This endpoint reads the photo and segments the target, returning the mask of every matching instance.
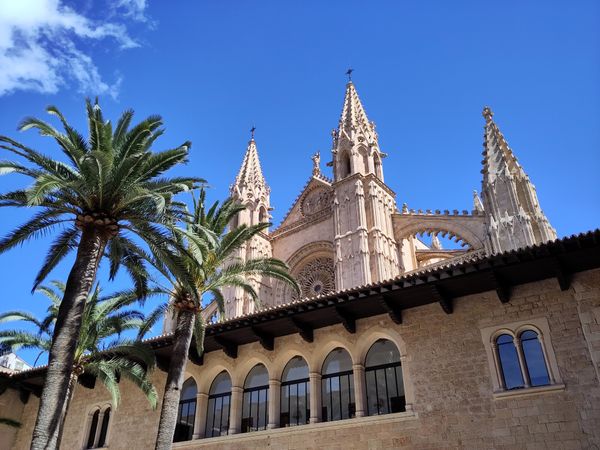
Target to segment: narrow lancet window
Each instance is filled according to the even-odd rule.
[[[496,339],[497,351],[505,389],[510,390],[524,387],[524,382],[520,366],[517,350],[515,346],[513,337],[507,334],[502,334]]]
[[[541,386],[550,384],[550,380],[541,343],[538,334],[532,330],[528,330],[521,333],[520,338],[523,354],[530,383],[531,386]]]

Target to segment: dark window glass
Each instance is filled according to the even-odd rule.
[[[367,415],[373,415],[386,414],[394,412],[400,412],[405,410],[405,400],[400,355],[395,345],[391,341],[382,339],[377,341],[371,348],[367,354],[365,365],[365,378],[367,397]]]
[[[173,441],[176,442],[191,440],[193,436],[196,407],[197,386],[193,378],[190,378],[184,382],[180,398],[178,416]]]
[[[521,333],[520,337],[522,348],[527,370],[529,377],[531,386],[540,386],[550,384],[549,376],[540,342],[538,338],[538,334],[535,331],[529,330]]]
[[[246,379],[244,386],[242,408],[242,433],[247,432],[261,430],[265,430],[268,423],[268,373],[263,364],[259,364],[251,370]]]
[[[523,387],[524,383],[518,357],[517,351],[512,336],[506,334],[502,334],[496,339],[497,349],[505,388],[509,390]]]
[[[280,419],[280,426],[282,427],[299,425],[308,423],[310,418],[309,403],[309,378],[308,365],[302,357],[298,356],[289,361],[283,372],[281,386]]]
[[[341,348],[337,348],[330,353],[323,364],[322,373],[322,421],[329,421],[339,420],[354,417],[355,411],[354,386],[353,378],[352,363],[351,358],[347,351]]]
[[[224,435],[228,434],[231,398],[231,380],[228,373],[223,371],[214,380],[209,391],[205,437],[211,437]]]
[[[107,432],[110,419],[111,409],[107,408],[104,412],[101,426],[99,438],[98,442],[97,447],[104,447],[106,443]]]
[[[99,418],[100,411],[96,410],[93,415],[92,418],[90,426],[89,434],[88,435],[87,448],[90,449],[94,448],[95,439],[96,435]]]

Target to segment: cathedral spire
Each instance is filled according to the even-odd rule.
[[[493,112],[487,105],[483,110],[483,117],[485,118],[484,137],[482,194],[483,206],[488,227],[489,244],[492,251],[505,251],[548,241],[556,238],[556,233],[541,209],[535,188],[525,172],[493,119]]]
[[[251,191],[253,198],[259,198],[261,194],[269,195],[270,190],[266,183],[265,179],[263,175],[255,139],[254,134],[255,127],[251,129],[252,136],[247,147],[242,164],[234,183],[231,187],[231,196],[236,196],[241,199],[247,199],[248,195],[241,195],[245,191]]]
[[[346,90],[342,112],[339,123],[339,132],[346,132],[350,137],[353,131],[369,134],[369,137],[374,137],[374,125],[369,121],[364,108],[356,90],[354,83],[350,80],[346,85]]]
[[[509,145],[493,119],[494,114],[489,106],[485,106],[482,114],[486,121],[485,128],[484,138],[483,167],[484,183],[492,183],[500,174],[526,179],[526,175]]]
[[[379,149],[378,138],[374,123],[369,121],[364,108],[356,90],[354,83],[350,80],[346,85],[344,101],[338,127],[333,133],[333,160],[331,164],[334,168],[334,180],[338,181],[348,176],[358,173],[363,175],[374,174],[379,180],[383,181],[383,173],[381,161],[386,155]]]

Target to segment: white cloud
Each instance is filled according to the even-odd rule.
[[[115,98],[121,81],[119,77],[111,84],[103,81],[98,68],[91,57],[76,44],[86,40],[107,40],[121,49],[137,47],[137,43],[128,35],[126,27],[120,23],[106,21],[100,22],[92,20],[61,3],[62,0],[0,0],[0,96],[19,90],[31,90],[43,93],[56,93],[62,87],[75,82],[79,91],[88,94],[109,94]],[[119,4],[125,12],[125,16],[138,20],[144,20],[145,0],[120,0]]]
[[[146,8],[147,4],[146,0],[115,0],[114,6],[115,10],[120,11],[126,16],[134,19],[139,21],[146,22],[148,19],[145,13]]]

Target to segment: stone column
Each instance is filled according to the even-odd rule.
[[[523,381],[526,388],[530,387],[530,383],[529,376],[527,371],[525,359],[523,354],[521,342],[520,337],[516,337],[514,340],[514,344],[516,347],[518,358],[520,365]]]
[[[241,429],[242,402],[243,396],[243,388],[236,386],[232,386],[231,391],[230,420],[229,434],[235,434],[240,433]]]
[[[310,416],[309,421],[311,424],[321,422],[322,418],[321,415],[322,411],[321,396],[321,374],[318,372],[309,372],[310,406],[309,405],[310,412]]]
[[[358,417],[362,417],[367,415],[367,405],[365,385],[365,367],[361,364],[353,364],[353,370],[355,401],[355,409],[356,407],[355,416]]]
[[[206,418],[207,409],[208,403],[208,394],[204,393],[198,393],[196,397],[196,406],[194,426],[194,430],[193,439],[200,439],[205,436]]]
[[[278,428],[280,424],[280,407],[281,381],[274,379],[269,379],[269,392],[268,415],[268,423],[267,428],[270,429]]]

